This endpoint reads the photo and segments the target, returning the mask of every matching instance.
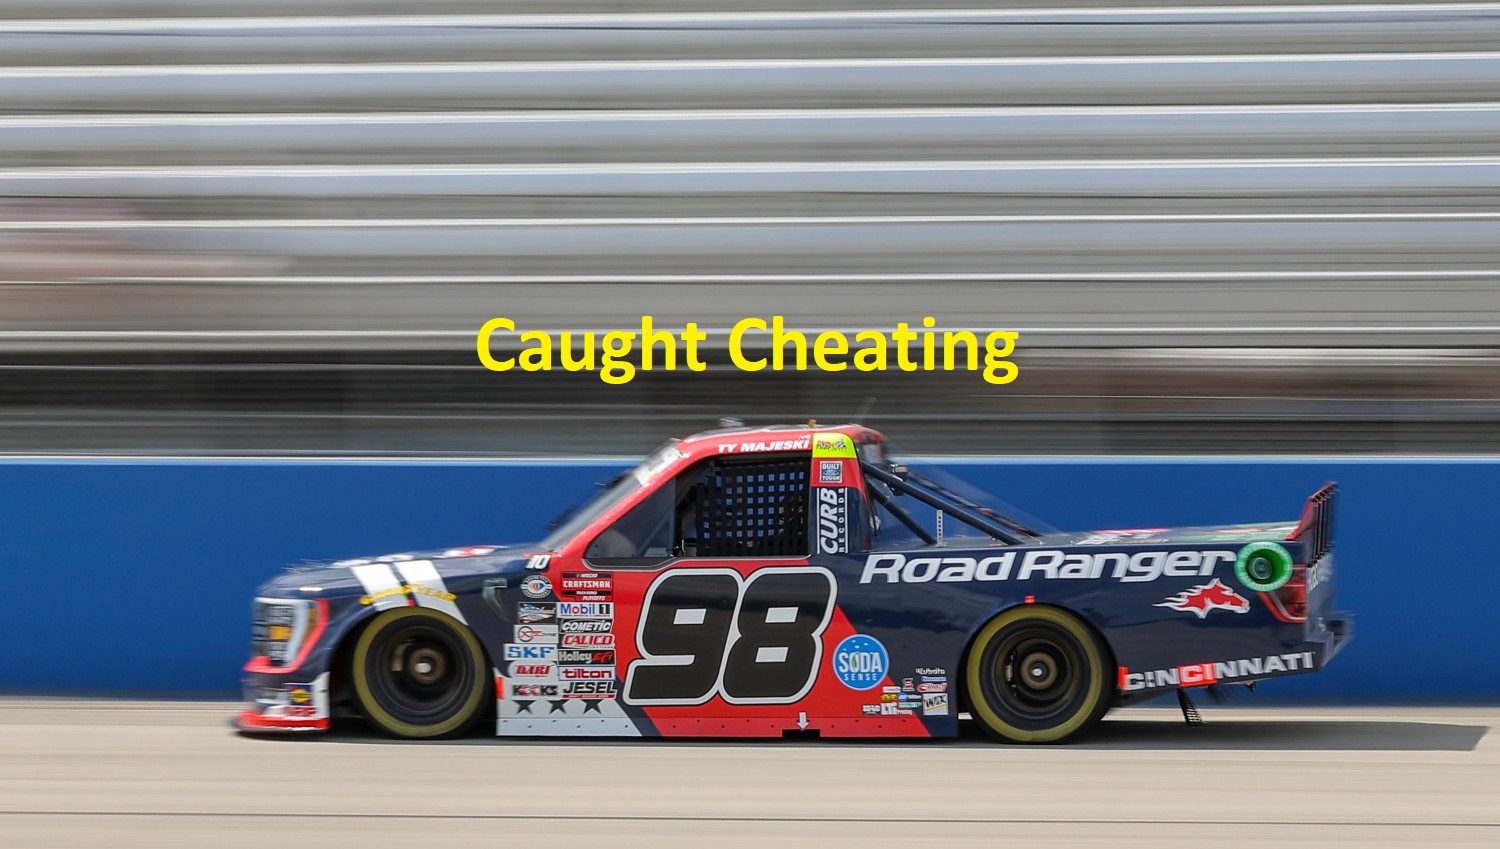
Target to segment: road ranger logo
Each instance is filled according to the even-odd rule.
[[[1234,563],[1235,551],[1164,551],[1079,553],[1056,550],[1032,550],[1022,552],[1008,551],[998,555],[980,558],[962,556],[946,557],[910,557],[900,554],[875,554],[868,557],[859,583],[871,583],[881,579],[886,583],[962,582],[1044,579],[1051,580],[1111,578],[1123,582],[1153,581],[1161,577],[1209,577],[1219,563]]]
[[[1235,613],[1244,614],[1250,610],[1250,602],[1216,578],[1211,583],[1190,588],[1154,605],[1193,613],[1200,619],[1204,619],[1211,610],[1224,609]]]
[[[818,488],[817,537],[819,551],[826,554],[844,553],[848,551],[847,536],[847,490],[840,488]]]
[[[1208,686],[1225,680],[1262,677],[1286,673],[1312,670],[1314,666],[1314,652],[1307,651],[1222,662],[1209,662],[1185,665],[1170,669],[1130,672],[1125,666],[1119,669],[1119,688],[1126,692],[1152,688]]]

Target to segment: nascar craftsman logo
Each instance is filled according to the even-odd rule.
[[[1234,613],[1243,614],[1250,610],[1250,602],[1216,578],[1208,584],[1196,586],[1177,594],[1153,606],[1191,612],[1201,619],[1206,618],[1209,612],[1216,609],[1223,609]]]
[[[1119,689],[1126,692],[1146,689],[1170,687],[1194,687],[1211,685],[1226,680],[1261,677],[1314,670],[1314,652],[1306,651],[1222,662],[1209,662],[1185,665],[1170,669],[1131,672],[1125,667],[1119,667]]]
[[[869,555],[859,583],[873,583],[880,579],[887,583],[964,582],[976,581],[1097,579],[1106,575],[1121,582],[1152,582],[1160,577],[1209,577],[1219,563],[1234,563],[1235,551],[1168,551],[1073,553],[1056,550],[1026,551],[1019,559],[1014,551],[982,558],[961,556],[947,557],[909,557],[895,553]]]

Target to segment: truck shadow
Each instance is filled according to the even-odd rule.
[[[1109,717],[1086,736],[1060,749],[1164,751],[1474,751],[1491,726],[1390,719],[1249,719],[1210,715],[1201,726],[1158,718]],[[992,741],[974,722],[964,719],[958,737],[933,739],[851,740],[796,736],[780,739],[539,737],[488,737],[482,728],[465,738],[439,741],[407,741],[385,738],[368,730],[358,721],[339,721],[330,734],[316,737],[327,742],[344,744],[531,747],[536,746],[589,746],[826,747],[830,748],[923,746],[928,747],[990,748],[999,752],[1019,750]]]
[[[1415,721],[1360,719],[1245,719],[1208,717],[1202,725],[1189,726],[1182,722],[1122,718],[1106,719],[1090,734],[1075,744],[1078,748],[1112,750],[1232,750],[1255,751],[1473,751],[1491,727],[1487,726]],[[978,728],[967,729],[980,735]]]

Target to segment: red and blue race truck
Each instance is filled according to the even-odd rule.
[[[1112,706],[1168,692],[1312,673],[1322,669],[1352,635],[1352,616],[1334,608],[1333,484],[1312,495],[1297,520],[1262,524],[1059,533],[1034,528],[953,479],[892,462],[881,434],[865,426],[808,426],[715,429],[664,445],[532,544],[471,546],[294,567],[261,587],[253,603],[254,632],[239,728],[248,731],[320,731],[338,716],[359,716],[381,731],[408,739],[457,735],[489,716],[498,735],[757,737],[809,731],[825,737],[923,737],[957,735],[961,711],[1000,741],[1048,743],[1087,732]]]

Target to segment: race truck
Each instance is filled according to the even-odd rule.
[[[1060,533],[1038,528],[959,481],[892,461],[881,433],[861,425],[726,427],[669,442],[556,524],[544,540],[520,545],[481,545],[294,567],[262,586],[253,602],[252,657],[244,669],[245,708],[236,722],[243,731],[322,731],[336,718],[359,716],[381,732],[409,739],[459,735],[487,716],[500,736],[931,737],[958,735],[961,711],[1001,742],[1054,743],[1085,733],[1113,706],[1176,691],[1191,719],[1184,691],[1320,671],[1352,635],[1352,616],[1334,609],[1333,484],[1310,496],[1297,521],[1174,529],[1156,528]]]

